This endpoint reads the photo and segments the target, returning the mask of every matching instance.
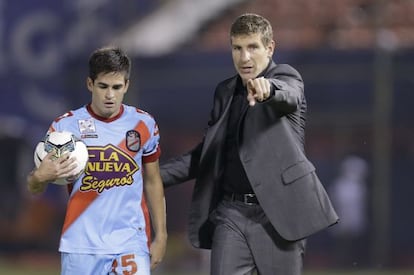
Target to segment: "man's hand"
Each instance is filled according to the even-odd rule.
[[[157,265],[161,262],[164,256],[166,249],[167,241],[167,237],[160,236],[156,236],[150,247],[151,266],[151,270],[155,269]]]
[[[46,187],[47,183],[52,182],[58,178],[67,177],[72,176],[77,166],[74,158],[70,158],[68,153],[63,155],[59,158],[56,159],[53,152],[49,152],[44,158],[41,163],[39,167],[32,172],[28,177],[28,188],[30,192],[35,193],[40,193],[44,191]]]
[[[38,169],[42,176],[41,181],[46,181],[51,182],[59,178],[73,176],[74,174],[74,170],[77,167],[75,158],[70,158],[69,153],[64,153],[60,158],[55,158],[53,152],[49,152],[42,161]]]
[[[269,98],[270,94],[270,83],[267,79],[263,77],[258,77],[260,78],[252,79],[248,80],[247,85],[247,94],[248,92],[247,99],[248,101],[250,106],[254,106],[257,102],[261,102]]]

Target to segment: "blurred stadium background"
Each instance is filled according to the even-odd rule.
[[[275,60],[279,63],[290,63],[302,73],[309,107],[306,149],[342,216],[343,224],[320,233],[309,239],[305,268],[309,274],[414,274],[414,220],[411,215],[414,188],[411,170],[414,166],[414,107],[414,77],[414,0],[125,0],[121,1],[99,0],[0,0],[0,75],[2,100],[0,106],[0,274],[58,274],[59,258],[57,251],[59,235],[65,209],[66,198],[65,189],[50,185],[45,195],[32,197],[25,190],[25,177],[33,166],[32,153],[35,145],[55,117],[88,101],[89,93],[85,86],[88,53],[104,44],[118,44],[125,48],[133,59],[132,85],[126,99],[129,104],[136,105],[154,115],[159,124],[162,137],[163,159],[187,151],[202,137],[211,105],[213,91],[217,82],[234,74],[229,47],[228,30],[233,18],[244,12],[261,13],[272,21],[277,45]],[[186,236],[186,220],[192,187],[190,182],[166,190],[169,234],[168,250],[164,261],[155,274],[207,274],[209,251],[196,250],[190,246]],[[350,171],[351,177],[344,177],[342,173]]]

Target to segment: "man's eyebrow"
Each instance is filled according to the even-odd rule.
[[[261,44],[260,43],[255,41],[256,42],[252,42],[247,45],[249,47],[253,46],[257,46]]]

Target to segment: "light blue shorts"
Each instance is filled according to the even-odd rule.
[[[132,252],[131,253],[113,254],[90,254],[68,253],[61,253],[61,274],[64,275],[102,275],[150,275],[150,259],[148,254],[144,255],[142,253]]]

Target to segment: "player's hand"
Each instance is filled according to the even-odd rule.
[[[45,156],[36,172],[37,172],[38,180],[42,182],[52,182],[58,178],[73,176],[75,168],[77,167],[75,158],[70,158],[69,152],[56,159],[52,151]]]
[[[49,152],[44,158],[37,169],[33,170],[29,175],[27,180],[28,182],[28,190],[34,194],[38,194],[44,192],[48,183],[52,182],[58,178],[63,177],[68,177],[73,175],[75,170],[77,166],[74,158],[69,158],[69,154],[64,155],[60,158],[56,159],[53,152]]]
[[[270,83],[267,79],[263,77],[262,77],[257,78],[248,80],[247,85],[247,94],[248,92],[247,99],[248,101],[250,106],[254,106],[257,102],[261,102],[269,98],[271,90],[270,89]]]
[[[150,247],[151,270],[155,269],[157,266],[162,260],[165,254],[167,242],[167,238],[162,237],[158,237],[156,236]]]

